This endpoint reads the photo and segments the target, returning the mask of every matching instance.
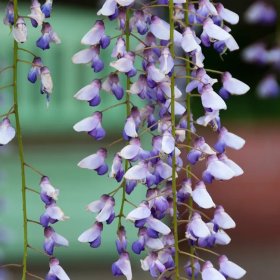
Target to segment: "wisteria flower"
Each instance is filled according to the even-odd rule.
[[[32,66],[28,73],[28,79],[31,83],[35,83],[37,80],[39,76],[40,78],[41,73],[41,69],[43,66],[43,65],[42,61],[40,57],[34,57],[33,61],[32,62]]]
[[[64,221],[70,218],[64,214],[60,207],[59,207],[54,203],[53,203],[49,205],[46,205],[46,209],[44,213],[40,217],[40,222],[43,227],[47,227],[49,224],[49,223],[53,224],[57,222],[58,221]]]
[[[3,21],[5,25],[13,25],[14,23],[14,5],[13,0],[9,0],[6,8],[5,16]]]
[[[49,263],[50,269],[46,277],[46,280],[52,280],[56,279],[63,280],[70,280],[70,279],[64,270],[59,264],[59,260],[55,258],[51,258]]]
[[[78,163],[78,165],[80,168],[84,168],[97,171],[98,175],[102,175],[108,172],[108,166],[105,162],[105,158],[107,157],[107,150],[103,148],[100,148],[97,152],[96,154],[93,154],[85,158]]]
[[[24,18],[20,17],[19,16],[16,22],[13,26],[13,27],[12,31],[14,39],[19,43],[24,43],[27,39],[27,29],[26,24],[24,20]]]
[[[93,115],[82,120],[76,124],[73,127],[75,131],[80,132],[86,132],[91,136],[97,140],[100,140],[104,138],[106,133],[103,127],[102,126],[102,113],[97,111]]]
[[[210,261],[206,261],[203,266],[202,269],[202,279],[205,280],[226,280],[226,279],[218,270],[214,268],[212,263]]]
[[[69,244],[68,240],[66,239],[62,236],[55,232],[53,228],[49,226],[49,227],[44,228],[44,234],[45,238],[44,245],[44,251],[49,255],[53,255],[54,247],[57,246],[68,246]]]
[[[105,222],[105,220],[108,224],[110,223],[114,220],[115,214],[114,212],[115,200],[114,198],[108,195],[102,195],[100,199],[96,201],[91,202],[87,207],[87,211],[88,210],[94,213],[98,213],[97,217],[96,215],[96,220],[99,222]]]
[[[50,47],[50,43],[60,44],[61,42],[61,41],[57,34],[53,31],[52,27],[49,23],[45,22],[44,22],[41,29],[42,35],[36,42],[37,47],[41,48],[43,50],[49,49]]]
[[[215,207],[215,205],[211,197],[207,191],[205,184],[201,181],[198,183],[197,183],[192,193],[193,200],[201,207],[207,209],[214,207]]]
[[[88,101],[89,105],[92,106],[96,106],[100,104],[101,100],[100,96],[101,82],[100,80],[93,80],[90,84],[84,87],[77,92],[74,96],[77,100],[86,101]]]
[[[225,277],[229,277],[233,279],[239,279],[243,277],[246,273],[246,271],[238,265],[231,261],[224,255],[223,255],[219,257],[219,261],[220,271]]]
[[[121,254],[119,259],[115,262],[113,263],[112,268],[112,272],[114,276],[125,276],[127,280],[131,280],[132,279],[132,275],[131,264],[129,258],[129,254],[125,252]]]
[[[105,31],[105,26],[103,21],[101,20],[97,20],[95,24],[91,30],[87,32],[81,40],[82,45],[83,44],[92,46],[93,45],[100,44],[103,49],[105,49],[110,43],[110,37],[106,36]]]
[[[234,221],[229,215],[229,214],[225,212],[224,208],[222,206],[218,206],[215,211],[214,216],[213,222],[219,227],[223,229],[229,229],[237,227]]]
[[[41,86],[41,93],[46,93],[47,95],[47,97],[52,93],[53,89],[53,83],[50,71],[46,66],[44,66],[40,68]]]
[[[101,242],[101,233],[103,229],[103,224],[99,222],[96,222],[92,227],[84,232],[79,236],[78,241],[84,243],[89,243],[92,248],[96,248],[100,246]]]
[[[27,16],[31,18],[31,22],[34,27],[40,26],[42,25],[45,18],[45,16],[41,9],[41,5],[38,0],[32,0],[32,3],[30,8],[31,12],[31,13]]]
[[[122,99],[124,95],[124,90],[120,82],[118,75],[114,73],[111,73],[107,79],[102,83],[102,89],[106,91],[107,92],[112,92],[116,98],[118,100]]]
[[[12,126],[8,117],[5,117],[0,123],[0,147],[1,145],[5,145],[7,144],[11,141],[12,141],[16,134],[16,132],[14,128]]]
[[[43,202],[48,205],[54,202],[55,201],[57,201],[59,193],[59,190],[54,188],[54,187],[50,182],[48,177],[47,176],[43,176],[41,179],[40,184],[41,189],[40,196]]]
[[[200,214],[196,213],[194,213],[192,217],[190,222],[188,223],[186,231],[186,238],[188,238],[192,240],[195,240],[199,238],[205,238],[209,236],[211,234],[209,229],[206,224],[201,218]]]

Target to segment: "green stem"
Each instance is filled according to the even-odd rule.
[[[17,83],[18,79],[17,77],[18,67],[18,43],[14,39],[13,60],[13,64],[14,68],[13,73],[13,87],[14,109],[16,125],[16,131],[18,143],[18,151],[20,160],[21,176],[21,187],[22,199],[23,221],[23,249],[22,270],[22,280],[26,280],[27,270],[28,238],[27,225],[27,213],[26,190],[26,180],[23,148],[22,135],[18,105],[18,87]],[[14,18],[16,23],[18,16],[18,0],[14,0]]]
[[[187,122],[187,128],[186,145],[187,145],[186,149],[186,153],[189,153],[191,149],[192,141],[191,124],[191,96],[188,92],[186,98]],[[193,256],[195,252],[195,250],[194,246],[190,245],[190,259],[192,270],[192,275],[191,279],[194,280],[195,278],[194,264],[194,260]],[[191,80],[187,77],[191,75],[191,63],[189,59],[186,59],[186,77],[187,75],[186,81],[187,85],[190,81]],[[189,26],[189,13],[188,11],[189,1],[186,1],[185,6],[185,22],[186,26]],[[193,213],[193,200],[191,196],[190,197],[188,202],[189,210],[189,215],[188,220],[190,220]],[[186,174],[188,178],[192,177],[193,175],[191,171],[191,165],[187,163],[186,170]]]
[[[130,50],[130,30],[129,26],[130,10],[128,7],[126,10],[125,38],[126,36],[126,51],[129,52]],[[124,206],[126,199],[126,191],[125,193],[126,186],[126,182],[127,181],[123,180],[122,189],[122,199],[120,211],[119,215],[118,228],[120,228],[122,224],[121,223],[122,218],[124,215]],[[129,92],[131,83],[130,79],[127,75],[126,84],[126,112],[127,118],[130,114],[130,109],[131,111],[130,104],[130,96]],[[128,170],[129,164],[128,160],[126,160],[125,163],[125,172]]]
[[[175,279],[177,280],[180,278],[179,265],[179,253],[178,232],[177,209],[177,195],[176,172],[176,156],[173,152],[172,163],[172,185],[173,207],[173,227],[174,241],[175,253],[174,257],[175,265]],[[174,33],[175,29],[174,25],[174,19],[173,15],[174,9],[174,0],[169,0],[169,12],[170,34],[170,52],[174,60],[175,58]],[[173,71],[171,78],[171,114],[172,132],[172,136],[176,139],[176,130],[175,107],[175,75]]]

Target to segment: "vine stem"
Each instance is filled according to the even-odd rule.
[[[172,185],[173,207],[173,228],[174,240],[175,254],[174,258],[175,262],[175,279],[178,280],[180,279],[179,264],[179,253],[178,232],[177,209],[177,194],[176,171],[176,156],[174,151],[172,158]],[[172,135],[175,140],[176,135],[175,102],[175,75],[173,71],[171,78],[171,115],[172,131]],[[174,24],[173,10],[174,10],[174,0],[169,0],[169,6],[170,40],[170,50],[171,56],[175,59],[174,33],[175,29]]]
[[[191,95],[187,94],[186,98],[187,120],[187,127],[186,148],[186,152],[189,153],[191,149],[192,140],[191,125]],[[192,273],[191,279],[194,280],[195,279],[194,258],[193,256],[195,252],[195,250],[194,246],[190,245],[190,261],[191,265]],[[190,76],[191,74],[191,61],[188,59],[186,59],[186,81],[187,85],[190,81],[189,75]],[[185,4],[185,22],[186,26],[189,26],[189,10],[188,12],[189,1],[187,0]],[[191,220],[191,217],[193,213],[193,200],[191,196],[190,197],[188,202],[189,214],[188,220]],[[191,165],[187,163],[186,168],[186,172],[187,178],[192,177],[193,177],[193,173],[191,171]]]
[[[23,222],[23,240],[24,244],[23,248],[22,271],[22,280],[26,280],[27,270],[28,241],[27,220],[27,213],[26,190],[26,185],[25,164],[23,147],[22,134],[20,120],[18,105],[18,87],[17,83],[18,61],[18,43],[14,39],[13,60],[13,67],[14,65],[13,73],[13,89],[14,109],[16,125],[16,130],[18,145],[18,150],[20,162],[21,174],[21,186],[22,200]],[[18,16],[18,0],[14,0],[14,17],[16,23]]]
[[[126,19],[125,28],[126,46],[126,50],[127,52],[130,51],[130,30],[129,23],[130,11],[128,7],[126,10]],[[126,201],[126,191],[125,193],[126,186],[126,182],[124,178],[122,185],[122,199],[120,211],[119,215],[118,228],[120,228],[122,224],[121,223],[122,218],[124,215],[124,205]],[[126,106],[126,113],[127,117],[129,116],[130,112],[130,96],[129,92],[131,83],[130,79],[127,75],[126,84],[126,102],[125,100]],[[128,160],[126,160],[125,163],[125,172],[128,170],[129,164]]]

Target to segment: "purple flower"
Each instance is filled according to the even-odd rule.
[[[253,24],[274,24],[277,19],[277,13],[274,7],[269,4],[262,1],[258,1],[254,3],[248,8],[248,9],[245,14],[245,18],[248,23]]]
[[[280,87],[277,81],[277,79],[275,75],[271,74],[269,75],[268,75],[260,81],[260,82],[257,87],[257,91],[259,96],[262,98],[271,98],[278,97],[280,93]]]
[[[133,63],[134,63],[135,55],[131,52],[129,52],[124,55],[124,56],[120,58],[116,61],[110,63],[110,66],[114,68],[118,71],[122,73],[125,73],[130,77],[134,76],[136,73],[136,68],[135,70]]]
[[[151,212],[147,204],[145,203],[141,203],[138,207],[131,211],[126,217],[126,219],[133,221],[146,219],[146,218],[150,217],[151,213]]]
[[[183,34],[183,37],[181,42],[181,46],[187,54],[188,53],[194,51],[201,51],[201,48],[199,44],[200,43],[199,39],[195,36],[195,34],[191,29],[190,27],[187,27]]]
[[[132,273],[131,266],[128,253],[124,252],[123,254],[122,252],[118,260],[112,264],[112,272],[114,276],[125,276],[127,280],[131,280],[132,278]]]
[[[125,228],[122,226],[119,228],[117,233],[118,237],[116,241],[116,247],[119,255],[121,255],[121,254],[126,252],[127,245],[126,232]]]
[[[195,259],[194,262],[193,267],[192,269],[192,265],[190,261],[188,261],[184,267],[185,273],[188,275],[186,276],[192,277],[194,271],[194,277],[197,278],[198,278],[198,277],[200,273],[200,269],[201,269],[199,261]]]
[[[69,244],[68,240],[66,239],[62,236],[56,233],[53,228],[49,226],[49,227],[44,228],[44,234],[45,238],[44,245],[44,251],[49,255],[53,255],[54,247],[57,246],[68,246]]]
[[[218,142],[215,144],[215,148],[219,153],[223,153],[224,152],[226,147],[229,147],[234,149],[237,150],[241,149],[245,144],[245,140],[242,138],[230,132],[224,127],[223,127],[220,129]]]
[[[243,277],[246,273],[246,271],[242,268],[233,262],[229,260],[228,259],[225,255],[223,255],[219,257],[219,261],[220,271],[225,277],[228,277],[234,279],[239,279]]]
[[[12,141],[16,134],[16,132],[14,128],[11,125],[10,121],[8,117],[5,117],[0,123],[0,146],[8,144],[11,140]]]
[[[6,10],[5,17],[3,21],[5,25],[13,25],[14,23],[14,5],[13,0],[9,0],[7,5]]]
[[[26,24],[24,20],[24,18],[20,17],[19,16],[16,22],[14,26],[13,24],[13,28],[12,31],[14,39],[19,43],[24,43],[27,39],[27,29]]]
[[[32,3],[30,8],[31,12],[31,13],[27,16],[31,18],[31,22],[34,28],[35,27],[40,26],[42,25],[45,18],[45,16],[43,12],[41,10],[41,5],[38,0],[32,0]]]
[[[166,269],[166,268],[163,263],[159,260],[158,255],[159,254],[155,253],[151,252],[144,260],[141,260],[141,266],[144,271],[150,271],[151,276],[154,278],[156,278],[160,276]]]
[[[98,175],[103,175],[108,172],[108,167],[106,163],[105,164],[105,159],[107,156],[107,150],[103,148],[100,148],[97,152],[96,154],[93,154],[85,158],[78,163],[79,168],[83,168],[97,171]]]
[[[59,193],[59,190],[54,188],[50,182],[48,177],[47,176],[43,176],[41,179],[40,184],[41,189],[40,196],[42,201],[47,205],[49,205],[57,201]]]
[[[77,100],[86,101],[88,101],[90,106],[96,106],[100,104],[101,100],[100,96],[101,82],[100,80],[93,80],[90,84],[84,87],[77,92],[74,96]]]
[[[91,46],[89,49],[85,49],[75,54],[72,58],[72,62],[75,64],[86,64],[91,63],[92,65],[93,70],[97,73],[103,70],[104,66],[104,64],[102,60],[101,60],[99,56],[100,52],[100,46],[98,45],[93,45],[95,46]]]
[[[227,165],[218,159],[217,156],[213,155],[212,155],[207,158],[207,168],[203,173],[203,178],[204,182],[209,183],[211,183],[213,179],[220,180],[228,180],[234,177],[235,175],[234,171]]]
[[[33,61],[32,62],[32,66],[28,73],[28,79],[31,83],[35,83],[36,82],[38,77],[40,77],[41,73],[41,70],[40,70],[43,66],[43,65],[42,61],[40,57],[34,57]]]
[[[203,86],[203,87],[201,91],[201,98],[202,104],[205,109],[210,109],[214,111],[216,110],[227,109],[227,106],[223,99],[213,90],[212,86],[208,84],[208,85]]]
[[[76,124],[73,127],[75,131],[80,132],[88,132],[88,134],[97,140],[100,140],[104,138],[106,133],[102,126],[102,113],[98,111],[94,113],[93,114],[93,115],[82,120]]]
[[[237,227],[234,221],[229,215],[229,214],[225,212],[224,208],[221,206],[217,206],[217,207],[214,214],[214,218],[213,220],[214,224],[220,228],[225,229],[229,229]]]
[[[100,44],[103,49],[105,49],[110,43],[110,39],[109,37],[105,35],[105,26],[103,21],[98,19],[92,29],[85,34],[81,41],[81,43],[87,45],[91,45],[89,46]]]
[[[201,181],[197,183],[192,193],[193,200],[202,208],[207,209],[214,207],[215,207],[215,205],[211,197],[207,191],[205,184]]]
[[[53,83],[50,71],[49,70],[46,66],[44,66],[40,68],[41,86],[41,93],[44,94],[44,92],[47,96],[47,100],[49,101],[49,97],[53,90]]]
[[[45,279],[48,280],[58,280],[56,279],[63,280],[70,280],[70,279],[66,273],[63,269],[59,264],[59,260],[55,258],[51,258],[49,263],[50,269]]]
[[[226,279],[219,271],[214,268],[212,263],[210,261],[206,261],[203,266],[202,269],[202,280],[226,280]]]
[[[79,242],[88,243],[89,243],[92,248],[96,248],[100,246],[101,242],[101,233],[103,229],[103,224],[99,222],[95,222],[95,223],[92,227],[81,234],[78,239]]]
[[[107,92],[112,92],[116,98],[118,100],[122,99],[124,95],[124,90],[121,84],[120,83],[118,75],[114,73],[111,73],[108,77],[102,84],[102,89],[106,91]]]
[[[51,204],[46,206],[45,212],[40,217],[40,222],[43,227],[47,227],[49,224],[53,224],[57,222],[58,221],[64,221],[70,218],[67,215],[66,217],[63,211],[62,211],[60,207],[58,207],[54,202]]]
[[[141,35],[145,35],[148,31],[149,30],[150,16],[143,11],[141,10],[136,10],[130,20],[130,29],[132,29],[136,28],[139,34]]]
[[[171,55],[169,48],[166,47],[162,49],[161,56],[160,55],[159,60],[160,65],[159,67],[162,73],[166,74],[167,75],[173,71],[174,65],[174,61]]]
[[[111,171],[109,176],[112,178],[115,178],[117,182],[120,182],[122,179],[125,172],[124,173],[124,169],[122,165],[122,158],[118,155],[120,154],[116,154],[113,161]]]
[[[219,16],[222,20],[226,21],[231,24],[234,25],[238,23],[239,21],[239,15],[232,11],[224,7],[221,3],[217,3],[216,8],[217,11]]]
[[[190,222],[188,223],[186,231],[186,238],[193,240],[197,240],[199,238],[205,238],[209,236],[211,234],[207,226],[203,221],[201,218],[200,214],[196,213],[194,213],[192,217]]]
[[[190,179],[184,179],[181,185],[181,187],[177,192],[177,198],[179,202],[183,202],[189,198],[191,196],[192,192],[192,188],[191,186],[192,184]]]
[[[114,212],[115,200],[114,198],[108,195],[102,195],[100,199],[96,201],[91,202],[87,207],[87,211],[88,210],[94,213],[98,213],[97,217],[96,215],[96,220],[99,222],[105,222],[105,220],[108,224],[110,223],[114,220],[115,214]]]
[[[44,4],[41,7],[41,9],[44,14],[46,18],[49,18],[51,14],[52,8],[52,4],[53,0],[46,0]]]
[[[36,46],[42,49],[43,50],[49,49],[50,47],[50,43],[60,44],[61,42],[61,41],[57,34],[53,31],[52,27],[49,23],[45,22],[44,22],[41,29],[42,35],[36,42]]]
[[[144,152],[144,151],[141,147],[141,143],[139,138],[134,138],[130,140],[129,144],[122,149],[119,153],[119,156],[123,158],[131,161],[135,161],[139,159]]]

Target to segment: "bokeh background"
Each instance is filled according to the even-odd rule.
[[[84,210],[85,205],[99,197],[102,193],[110,191],[116,184],[106,177],[97,177],[94,172],[79,169],[76,165],[79,160],[94,152],[100,145],[85,135],[75,133],[72,127],[77,121],[89,115],[93,110],[85,104],[75,101],[72,96],[83,86],[89,83],[94,76],[90,67],[71,64],[71,58],[74,53],[81,49],[80,38],[89,30],[96,19],[96,10],[101,1],[59,1],[54,3],[53,15],[51,22],[55,30],[62,39],[62,45],[52,45],[50,51],[44,52],[37,49],[34,45],[40,31],[30,30],[29,41],[25,46],[42,56],[52,73],[55,87],[50,106],[47,110],[44,97],[40,95],[39,86],[28,84],[26,77],[29,65],[20,65],[20,107],[24,137],[25,154],[27,161],[50,177],[51,181],[60,191],[59,205],[71,219],[56,225],[56,230],[69,239],[71,247],[57,249],[56,254],[72,279],[112,279],[110,264],[118,258],[114,248],[116,225],[105,227],[102,238],[102,247],[95,250],[84,244],[79,244],[77,238],[81,232],[90,227],[94,220],[94,216]],[[212,184],[210,189],[216,203],[224,205],[227,211],[237,222],[237,228],[231,231],[232,242],[229,246],[221,248],[220,252],[228,254],[232,260],[242,265],[248,272],[244,279],[249,280],[257,280],[261,279],[278,280],[280,273],[280,193],[279,189],[280,171],[280,131],[279,127],[280,113],[280,99],[259,99],[255,93],[254,87],[266,70],[241,62],[240,52],[229,53],[224,57],[224,63],[216,53],[210,51],[207,60],[207,68],[224,70],[229,69],[233,76],[242,80],[253,88],[247,95],[239,97],[232,97],[228,102],[228,109],[221,116],[229,130],[238,134],[248,141],[242,151],[229,153],[230,157],[243,167],[246,174],[229,182]],[[22,255],[22,224],[19,167],[16,144],[14,143],[7,147],[0,148],[1,198],[5,198],[5,210],[0,216],[0,226],[5,227],[7,244],[0,249],[4,254],[6,263],[19,263]],[[233,34],[240,45],[241,49],[264,36],[275,31],[273,27],[253,27],[245,24],[242,15],[252,1],[245,0],[223,1],[226,7],[240,13],[241,23],[233,28]],[[104,125],[109,135],[101,145],[105,146],[120,136],[120,121],[124,116],[123,108],[116,108],[111,112],[106,113]],[[8,27],[0,25],[0,68],[10,63],[12,48]],[[48,262],[47,257],[29,250],[29,260],[30,270],[36,272],[43,277],[48,270]],[[28,217],[37,220],[44,209],[43,205],[35,194],[28,192]],[[29,242],[34,247],[41,248],[43,240],[43,230],[37,225],[29,224]],[[4,113],[13,98],[9,90],[0,92],[0,113]],[[149,275],[141,272],[139,260],[135,259],[133,266],[135,272],[135,279],[150,279]],[[39,189],[39,177],[28,171],[28,186]],[[5,279],[21,279],[17,271],[11,269]],[[132,199],[137,202],[146,189],[139,187]],[[130,226],[128,230],[130,244],[134,239],[137,232]],[[113,99],[109,96],[105,96],[100,107],[105,108]],[[10,76],[2,74],[0,78],[1,85],[8,81]],[[109,35],[114,33],[114,26],[110,23],[107,27]],[[3,17],[5,5],[2,0],[0,4],[1,18]],[[23,12],[29,8],[21,1]],[[103,57],[107,62],[110,55],[105,53]],[[31,59],[23,53],[21,59]],[[117,145],[111,151],[117,150]]]

